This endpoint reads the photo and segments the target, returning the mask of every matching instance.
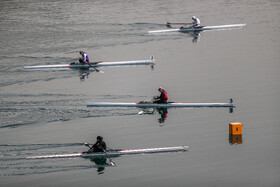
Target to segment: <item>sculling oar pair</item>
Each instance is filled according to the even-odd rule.
[[[84,145],[90,148],[90,145],[94,145],[95,144],[90,144],[86,142],[85,141]],[[108,148],[113,151],[117,152],[117,150],[107,147]],[[103,149],[104,153],[106,153],[105,149],[104,151]]]

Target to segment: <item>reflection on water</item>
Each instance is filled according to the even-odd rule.
[[[193,37],[192,42],[195,43],[196,43],[200,41],[200,37],[202,36],[199,31],[197,32],[193,32],[195,33],[189,34]]]
[[[45,155],[50,154],[60,154],[69,153],[69,149],[77,150],[83,144],[79,143],[66,143],[62,144],[30,144],[8,145],[0,145],[0,177],[7,176],[23,176],[36,174],[55,173],[68,171],[88,169],[97,168],[98,174],[103,174],[106,167],[112,167],[116,165],[112,160],[113,157],[85,157],[84,159],[88,159],[92,162],[94,162],[94,164],[87,162],[79,162],[84,158],[75,159],[77,158],[67,158],[39,159],[41,160],[33,159],[28,159],[25,157],[31,156],[40,152]]]
[[[97,173],[99,174],[103,174],[105,169],[105,167],[107,167],[116,166],[116,165],[112,160],[111,158],[102,157],[94,158],[89,157],[88,159],[90,159],[90,161],[95,163],[97,167]],[[108,163],[107,161],[108,159]]]
[[[200,41],[200,37],[202,36],[201,32],[203,31],[187,31],[183,32],[183,33],[187,34],[193,38],[192,40],[192,44],[193,42],[194,44]],[[168,25],[167,24],[167,28],[172,28],[172,26]]]
[[[158,121],[160,124],[165,122],[165,121],[168,116],[168,109],[166,107],[163,107],[159,108],[152,108],[152,110],[148,108],[146,108],[139,112],[138,114],[143,115],[141,114],[151,115],[155,115],[159,114],[160,115],[160,119],[159,117]],[[161,126],[163,126],[162,124]]]
[[[160,115],[161,116],[158,120],[159,123],[164,123],[166,119],[168,116],[168,112],[167,108],[157,108],[157,111]]]
[[[79,76],[81,81],[88,79],[88,77],[90,73],[89,69],[79,69],[80,76],[79,74]]]
[[[229,142],[231,145],[238,144],[242,144],[243,143],[242,134],[234,135],[229,134]]]
[[[139,112],[138,114],[141,115],[145,115],[143,114],[150,115],[158,115],[159,113],[160,117],[159,119],[158,117],[158,121],[161,125],[159,126],[163,126],[165,122],[166,118],[167,120],[168,114],[168,108],[164,107],[159,107],[161,108],[155,108],[149,109],[151,108],[146,108]],[[229,109],[229,113],[233,113],[233,109],[231,106]]]

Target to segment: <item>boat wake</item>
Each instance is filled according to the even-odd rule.
[[[72,170],[77,170],[86,169],[94,167],[93,165],[87,163],[83,164],[80,163],[76,165],[69,164],[69,159],[66,163],[63,159],[55,163],[51,163],[47,161],[30,161],[26,160],[26,155],[33,155],[34,153],[38,153],[49,154],[54,152],[61,153],[65,153],[70,150],[76,150],[81,148],[82,143],[68,143],[64,144],[34,144],[12,145],[0,145],[0,176],[17,176],[37,174],[51,173],[56,172],[60,172]]]

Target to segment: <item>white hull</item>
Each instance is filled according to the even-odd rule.
[[[118,103],[100,102],[88,102],[87,105],[87,107],[128,107],[153,108],[164,108],[183,107],[224,107],[234,107],[233,103],[176,103],[178,102],[170,103],[166,103],[161,104],[153,103]]]
[[[106,62],[104,61],[96,63],[90,63],[90,65],[86,64],[82,65],[83,64],[72,64],[74,65],[68,64],[48,65],[32,66],[25,66],[24,69],[45,69],[68,68],[83,68],[87,69],[93,67],[97,68],[98,67],[116,66],[123,66],[140,65],[154,65],[155,60],[154,60],[152,56],[150,60],[144,60],[126,61]]]
[[[199,28],[191,28],[179,29],[181,28],[174,29],[158,30],[152,31],[148,31],[149,34],[165,33],[176,32],[191,32],[195,31],[212,30],[219,30],[228,29],[241,28],[245,26],[247,24],[230,24],[232,25],[227,25],[211,26],[203,26]]]
[[[39,159],[56,158],[60,158],[79,157],[114,157],[123,155],[140,154],[156,153],[167,152],[186,151],[188,148],[188,146],[176,146],[178,147],[173,147],[155,148],[137,149],[126,150],[114,151],[109,151],[105,153],[89,153],[91,154],[83,153],[64,154],[58,155],[51,155],[39,156],[35,156],[27,157],[27,159]]]

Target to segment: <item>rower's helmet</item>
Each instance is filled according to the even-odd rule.
[[[98,136],[97,139],[98,140],[102,141],[103,139],[103,137],[102,136]]]
[[[192,18],[193,20],[196,19],[196,16],[193,16]]]
[[[163,91],[164,90],[161,86],[160,88],[159,86],[158,91]]]

